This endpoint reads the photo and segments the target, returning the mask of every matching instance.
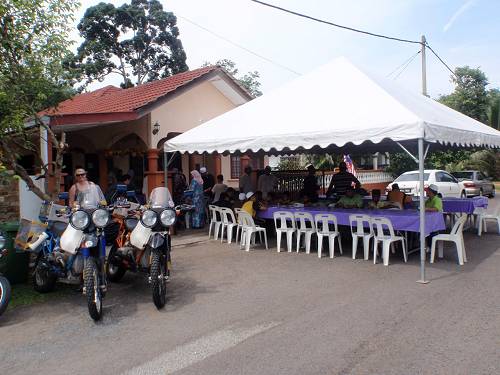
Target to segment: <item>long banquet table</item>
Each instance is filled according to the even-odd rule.
[[[443,198],[443,211],[447,213],[460,213],[473,214],[476,208],[487,208],[489,203],[488,198],[483,196],[468,198]]]
[[[321,213],[332,213],[337,217],[338,225],[350,226],[349,215],[354,214],[365,214],[371,216],[380,216],[387,217],[391,222],[395,230],[414,232],[420,232],[419,211],[411,209],[399,210],[381,209],[383,210],[361,209],[348,209],[321,207],[303,207],[297,208],[289,206],[271,206],[264,210],[257,213],[259,217],[265,219],[273,219],[274,212],[279,211],[287,211],[292,213],[299,212],[308,212],[313,215]],[[425,231],[426,236],[433,232],[439,231],[445,229],[445,221],[442,213],[438,212],[426,212]]]

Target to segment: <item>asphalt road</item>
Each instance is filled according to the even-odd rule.
[[[112,284],[105,301],[105,318],[97,325],[88,317],[84,297],[75,293],[50,304],[41,304],[12,310],[0,318],[0,374],[51,374],[215,374],[500,374],[500,238],[490,225],[490,232],[479,237],[472,233],[466,233],[467,264],[461,268],[456,261],[456,253],[451,246],[445,247],[445,258],[428,267],[429,285],[416,284],[419,274],[419,257],[414,253],[405,265],[400,254],[392,255],[390,267],[350,258],[351,252],[348,248],[342,257],[317,259],[316,254],[277,253],[274,249],[266,251],[259,247],[248,253],[233,245],[212,241],[176,246],[173,253],[174,273],[169,286],[167,306],[161,311],[155,310],[145,278],[128,274],[121,284]],[[173,240],[179,244],[190,242],[184,238]],[[498,198],[491,202],[493,207],[500,203]]]

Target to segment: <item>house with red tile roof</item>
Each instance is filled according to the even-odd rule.
[[[83,93],[60,103],[57,107],[43,111],[53,130],[66,132],[69,151],[64,157],[65,172],[70,176],[76,166],[82,166],[87,170],[89,179],[100,184],[104,191],[121,174],[133,174],[133,184],[146,193],[156,186],[163,184],[164,179],[162,146],[165,141],[251,100],[252,96],[231,76],[221,68],[216,66],[208,66],[174,75],[170,77],[127,89],[123,89],[113,86],[107,86],[91,92]],[[233,185],[237,183],[241,168],[240,157],[216,155],[173,155],[171,166],[182,170],[188,178],[190,170],[204,165],[212,175],[223,174],[228,181],[233,177]],[[71,184],[69,179],[65,185]]]

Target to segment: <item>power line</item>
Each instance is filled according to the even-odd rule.
[[[437,58],[452,74],[454,76],[457,78],[458,78],[455,73],[444,61],[432,48],[431,46],[426,43],[426,45],[429,49]]]
[[[402,42],[414,44],[418,44],[422,45],[422,42],[413,40],[399,38],[370,32],[338,24],[310,16],[281,7],[258,0],[249,0],[255,3],[297,16],[332,26],[343,29],[367,35],[387,39]],[[454,72],[444,61],[432,48],[427,42],[425,45],[450,72],[456,77]]]
[[[223,36],[214,32],[199,24],[176,13],[177,16],[199,28],[213,35],[218,38],[223,40],[232,45],[243,50],[272,64],[288,71],[300,77],[301,73],[300,73],[292,69],[270,59],[251,50],[230,40]]]
[[[406,69],[411,63],[418,55],[420,52],[420,51],[411,57],[411,58],[403,67],[400,71],[393,79],[394,80],[396,80]]]
[[[421,51],[419,50],[413,55],[407,59],[390,73],[385,77],[389,77],[404,66],[408,66],[406,65],[413,60]]]
[[[297,12],[274,5],[257,0],[249,0],[259,4],[265,6],[285,12],[291,14],[325,24],[344,29],[372,36],[392,40],[408,43],[417,44],[421,44],[421,42],[417,41],[388,36],[357,29],[351,27],[345,26],[324,20],[320,19]]]

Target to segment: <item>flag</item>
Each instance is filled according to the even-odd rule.
[[[343,156],[343,161],[346,163],[347,167],[347,171],[355,176],[356,176],[356,172],[353,161],[352,160],[349,154]]]

